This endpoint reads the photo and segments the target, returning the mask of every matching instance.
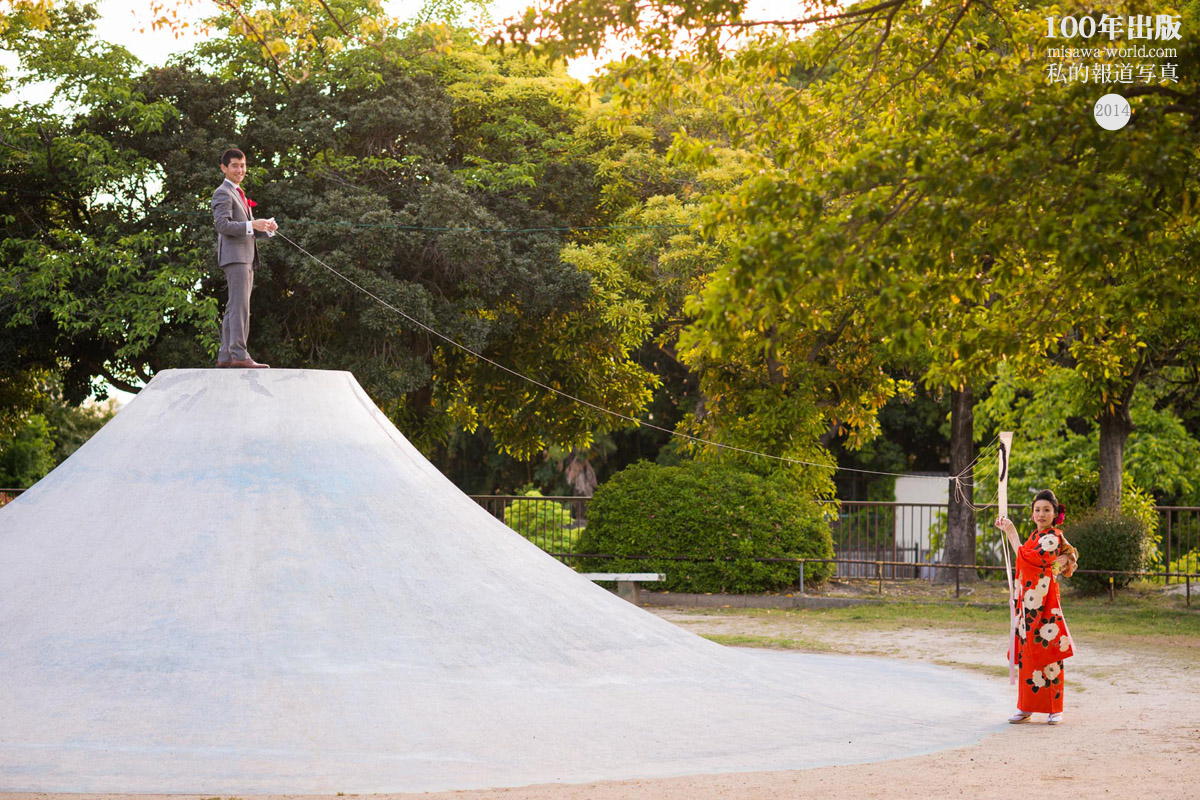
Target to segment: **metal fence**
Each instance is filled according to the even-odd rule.
[[[831,515],[830,528],[835,547],[835,577],[883,579],[932,579],[942,559],[948,512],[948,505],[865,501],[842,501]],[[472,497],[483,507],[543,549],[565,561],[570,559],[579,534],[586,525],[588,498],[490,495]],[[1168,583],[1179,582],[1178,574],[1197,572],[1196,565],[1179,559],[1194,551],[1200,557],[1200,507],[1159,506],[1160,564],[1147,571]],[[1003,565],[1002,536],[994,526],[998,506],[989,505],[976,508],[977,557],[985,571]],[[1022,520],[1028,511],[1025,504],[1009,504],[1007,517]]]
[[[937,541],[945,529],[946,507],[938,504],[905,504],[890,502],[844,501],[830,525],[837,562],[835,576],[840,577],[872,577],[875,573],[874,561],[891,561],[885,568],[887,578],[912,578],[929,577],[921,565],[929,563]],[[913,566],[899,566],[900,562]]]
[[[932,504],[863,501],[842,501],[831,514],[831,530],[834,546],[837,577],[900,579],[932,578],[941,559],[949,506]],[[484,509],[549,553],[565,561],[570,559],[587,523],[588,497],[481,495],[471,497]],[[1178,574],[1198,572],[1195,559],[1200,556],[1200,507],[1186,506],[1159,506],[1160,563],[1150,571],[1167,583],[1181,582]],[[977,512],[977,554],[984,565],[1002,564],[1001,537],[993,525],[997,506],[982,506]],[[0,507],[8,503],[24,490],[0,488]],[[1008,517],[1020,520],[1027,512],[1024,504],[1010,504]],[[1191,562],[1184,558],[1190,553],[1196,553]]]
[[[576,545],[586,525],[586,515],[589,498],[583,497],[496,495],[479,495],[471,497],[491,514],[547,552],[565,561],[576,549]]]
[[[1190,553],[1200,553],[1200,507],[1161,506],[1157,509],[1160,516],[1159,533],[1161,537],[1158,549],[1162,555],[1162,565],[1167,583],[1173,583],[1170,572],[1184,572],[1188,573],[1197,571],[1197,565],[1194,559],[1190,564],[1184,559]],[[1176,564],[1176,569],[1171,569],[1172,563]]]

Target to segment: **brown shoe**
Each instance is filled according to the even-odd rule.
[[[228,363],[231,368],[269,368],[269,365],[256,362],[251,358],[248,358],[243,360],[234,360]]]
[[[219,361],[215,364],[217,368],[227,368],[231,367],[232,362],[228,361]]]

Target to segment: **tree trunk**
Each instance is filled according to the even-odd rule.
[[[1123,463],[1125,444],[1132,430],[1132,422],[1127,404],[1123,403],[1115,408],[1106,408],[1101,414],[1099,420],[1099,484],[1098,507],[1119,512],[1121,506]]]
[[[974,459],[973,430],[973,392],[968,388],[951,392],[950,472],[952,477],[961,473],[961,500],[952,480],[950,488],[950,497],[943,563],[975,565],[976,560],[976,520],[973,508],[973,469],[968,469]],[[935,583],[954,583],[956,578],[954,569],[938,569],[935,576]],[[974,569],[959,570],[958,581],[963,582],[974,581],[977,577]]]

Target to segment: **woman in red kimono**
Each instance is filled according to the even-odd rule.
[[[1022,545],[1013,522],[1004,517],[997,519],[996,526],[1003,530],[1009,543],[1017,553],[1012,597],[1015,633],[1011,644],[1018,672],[1019,691],[1016,712],[1008,721],[1015,724],[1030,721],[1033,713],[1049,713],[1048,724],[1054,725],[1062,722],[1064,683],[1063,661],[1073,654],[1072,641],[1062,614],[1057,572],[1068,576],[1075,570],[1077,553],[1056,526],[1064,521],[1064,509],[1050,490],[1043,490],[1035,496],[1032,506],[1032,517],[1036,529]]]

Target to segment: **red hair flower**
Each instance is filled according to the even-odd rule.
[[[1059,512],[1056,517],[1053,524],[1057,525],[1061,525],[1065,520],[1065,504],[1059,503]]]

